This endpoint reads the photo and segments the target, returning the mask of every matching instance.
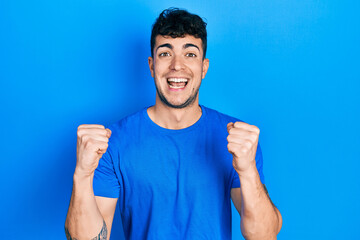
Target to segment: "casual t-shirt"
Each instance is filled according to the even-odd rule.
[[[113,198],[119,198],[119,206],[126,239],[231,239],[231,204],[230,193],[231,189],[240,187],[239,178],[232,165],[232,156],[227,149],[227,124],[239,120],[202,106],[202,116],[196,123],[189,127],[178,130],[165,129],[154,123],[149,117],[145,108],[138,112],[121,120],[110,127],[112,133],[107,151],[100,160],[94,176],[93,186],[95,195]],[[256,164],[261,181],[264,183],[262,168],[262,156],[259,144],[256,156]]]

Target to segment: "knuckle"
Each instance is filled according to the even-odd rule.
[[[242,127],[245,123],[240,121],[236,121],[238,122],[235,122],[234,126],[238,128]]]
[[[92,141],[90,140],[86,141],[84,141],[84,148],[88,149],[89,148],[92,146]]]
[[[96,141],[90,138],[84,143],[84,147],[87,149],[90,149],[95,148],[97,144]]]
[[[246,139],[246,145],[249,149],[254,143],[253,141],[248,139],[247,141]]]
[[[234,125],[235,127],[239,127],[241,125],[239,121],[235,122]]]
[[[85,147],[86,149],[95,150],[99,148],[99,144],[94,140],[93,139],[89,139],[89,141],[85,143]]]
[[[81,135],[80,138],[82,142],[88,142],[90,139],[89,135],[83,134],[85,135]]]
[[[229,131],[229,134],[234,134],[235,128],[231,128]]]
[[[258,137],[258,133],[256,132],[250,132],[251,139],[252,138],[257,138]]]
[[[243,153],[247,153],[248,149],[247,147],[243,146],[242,145],[239,149],[239,151]]]
[[[253,125],[253,131],[258,134],[260,133],[260,129],[256,126]]]
[[[82,128],[78,128],[77,132],[77,136],[80,137],[83,135],[83,129]]]

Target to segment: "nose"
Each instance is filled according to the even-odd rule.
[[[172,70],[178,71],[183,69],[184,67],[183,58],[182,60],[181,56],[173,56],[170,67],[171,71]]]

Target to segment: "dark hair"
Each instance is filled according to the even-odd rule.
[[[152,27],[151,42],[151,55],[153,58],[153,52],[155,44],[155,40],[158,35],[169,36],[173,38],[182,37],[186,35],[190,35],[196,38],[201,38],[202,42],[203,54],[203,58],[205,58],[207,46],[207,37],[206,24],[202,18],[197,15],[189,13],[188,11],[177,8],[168,8],[163,11],[156,20]]]

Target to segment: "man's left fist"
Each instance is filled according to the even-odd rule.
[[[231,122],[227,124],[227,129],[229,134],[227,138],[228,144],[228,150],[233,156],[233,166],[236,171],[239,174],[246,171],[252,166],[256,166],[255,159],[257,149],[258,141],[260,130],[255,126],[242,122],[237,122],[233,123]]]

